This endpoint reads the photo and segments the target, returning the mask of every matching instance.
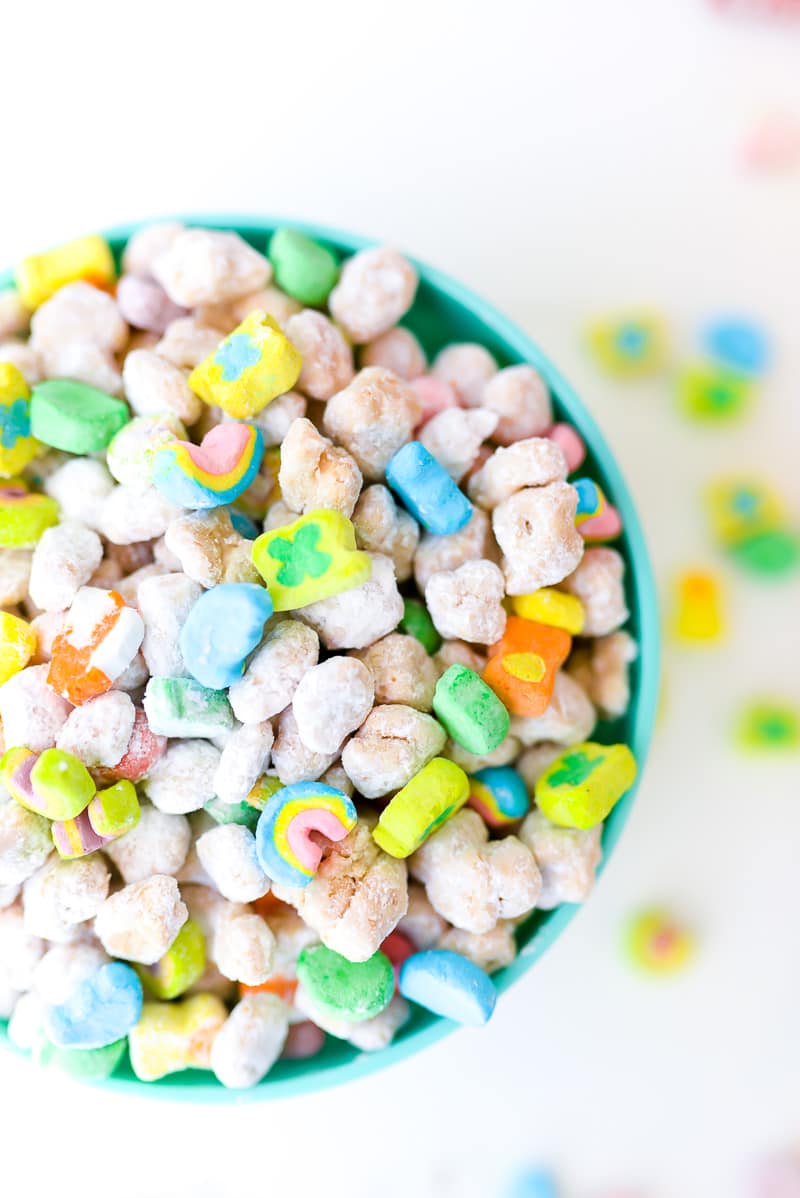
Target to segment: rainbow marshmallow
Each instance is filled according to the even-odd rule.
[[[526,815],[530,806],[526,785],[520,774],[510,766],[487,767],[476,772],[470,779],[470,795],[467,804],[478,812],[486,824],[494,828],[505,827],[518,821]]]
[[[52,839],[59,856],[66,860],[76,859],[102,848],[114,838],[99,835],[92,826],[88,812],[85,810],[75,817],[67,820],[54,821],[51,825]]]
[[[350,798],[336,789],[318,782],[298,782],[282,788],[269,799],[259,819],[256,831],[256,846],[259,861],[263,870],[274,882],[293,887],[306,887],[312,880],[321,860],[322,847],[311,838],[311,833],[318,833],[332,841],[342,840],[356,824],[357,812]]]
[[[172,503],[191,509],[207,509],[231,503],[249,487],[256,477],[262,460],[264,450],[262,432],[254,426],[233,422],[215,426],[204,438],[200,446],[184,441],[176,440],[161,448],[154,457],[153,482]]]

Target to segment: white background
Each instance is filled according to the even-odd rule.
[[[604,425],[630,479],[663,581],[681,564],[712,561],[696,493],[713,471],[750,465],[776,479],[799,514],[800,349],[797,286],[800,269],[800,176],[756,177],[741,170],[739,147],[752,123],[770,107],[800,112],[800,28],[720,16],[701,0],[532,0],[526,2],[227,3],[27,6],[3,18],[0,263],[92,228],[171,211],[252,211],[316,219],[393,242],[468,282],[516,318],[559,363]],[[798,582],[760,585],[730,571],[732,640],[722,649],[668,652],[666,709],[634,816],[613,863],[591,903],[540,965],[504,999],[485,1033],[463,1032],[385,1074],[307,1099],[233,1109],[171,1107],[78,1090],[4,1055],[2,1062],[2,1168],[44,1191],[180,1198],[218,1194],[500,1197],[510,1171],[526,1161],[549,1161],[560,1173],[567,1198],[589,1198],[623,1184],[646,1198],[735,1198],[754,1159],[792,1144],[800,1132],[798,1018],[798,767],[737,758],[728,731],[739,698],[782,690],[798,699]],[[645,301],[666,313],[684,355],[700,320],[734,308],[763,319],[776,341],[777,361],[752,420],[734,431],[700,431],[676,414],[669,384],[613,387],[584,358],[578,335],[585,315]],[[702,947],[696,968],[674,982],[650,982],[630,973],[617,953],[620,925],[633,908],[662,898],[698,927]]]

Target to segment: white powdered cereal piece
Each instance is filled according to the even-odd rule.
[[[319,655],[319,641],[316,633],[310,628],[296,620],[282,619],[270,628],[261,646],[251,659],[243,676],[229,688],[229,699],[236,718],[244,723],[259,723],[279,713],[289,706],[301,679],[308,670],[317,663]]]
[[[485,560],[467,561],[455,570],[436,573],[430,578],[425,589],[425,602],[436,629],[443,638],[460,639],[479,644],[493,644],[502,638],[506,624],[506,613],[502,603],[505,593],[503,575],[497,565]]]
[[[520,490],[494,508],[492,523],[494,534],[504,555],[502,564],[508,595],[527,594],[540,588],[558,584],[574,571],[584,553],[583,539],[574,524],[578,496],[573,487],[561,480],[544,486]]]
[[[457,408],[448,408],[432,417],[422,428],[418,436],[419,440],[437,460],[454,480],[459,482],[475,462],[482,443],[492,435],[497,422],[495,414],[483,408],[468,410]]]
[[[454,389],[462,406],[471,408],[480,406],[486,385],[497,372],[497,363],[490,353],[482,346],[474,343],[455,343],[444,348],[437,354],[430,372],[434,377],[450,384]]]
[[[292,706],[300,739],[312,751],[325,754],[336,753],[345,737],[359,727],[372,709],[374,697],[374,681],[369,669],[360,661],[353,658],[334,656],[310,669],[301,680],[293,697]]]
[[[482,405],[498,415],[499,421],[494,433],[494,439],[498,444],[506,446],[527,438],[542,436],[552,426],[553,418],[549,392],[544,381],[533,367],[525,364],[504,368],[486,383],[482,393]]]
[[[363,475],[347,450],[335,446],[328,438],[322,436],[308,419],[300,418],[290,426],[280,452],[280,469],[278,479],[283,500],[297,513],[301,514],[323,508],[336,510],[349,517],[352,513],[361,489]]]
[[[148,965],[154,964],[168,951],[188,917],[187,907],[181,900],[178,885],[174,878],[157,874],[145,880],[126,886],[108,898],[100,909],[95,919],[95,931],[106,951],[113,957]]]
[[[8,747],[25,746],[36,753],[54,746],[72,708],[70,704],[54,692],[47,684],[48,664],[26,667],[0,686],[0,714],[5,742]]]
[[[65,285],[39,307],[31,318],[31,345],[38,353],[65,343],[91,343],[112,353],[120,352],[128,340],[128,328],[121,316],[114,300],[109,294],[82,281],[76,281]]]
[[[375,707],[355,735],[347,743],[342,753],[342,764],[358,792],[368,798],[377,798],[402,788],[426,764],[443,750],[446,740],[444,730],[433,717],[401,704],[392,704]]]
[[[501,919],[511,919],[526,914],[536,905],[541,888],[541,877],[532,853],[516,836],[508,836],[490,843],[488,830],[478,813],[470,809],[462,809],[431,836],[410,858],[409,867],[412,876],[424,883],[429,900],[438,913],[456,927],[475,933],[490,932]]]
[[[383,477],[387,464],[396,452],[411,439],[421,412],[420,400],[410,385],[388,371],[378,367],[367,367],[359,372],[349,385],[328,400],[323,417],[324,430],[331,438],[350,452],[367,480],[378,481]]]
[[[279,1057],[287,1036],[289,1024],[289,1008],[277,996],[266,993],[246,994],[236,1005],[214,1040],[211,1050],[211,1067],[218,1080],[226,1087],[237,1089],[254,1086],[264,1078]]]
[[[194,228],[181,231],[151,264],[151,272],[174,302],[186,308],[194,308],[201,304],[224,303],[266,286],[272,274],[269,261],[250,246],[236,233]]]
[[[219,892],[231,902],[250,902],[263,896],[270,889],[270,880],[263,872],[258,861],[254,834],[242,824],[221,824],[202,835],[196,842],[198,858]]]
[[[412,305],[418,281],[414,267],[393,248],[375,247],[359,251],[344,263],[338,283],[329,297],[329,307],[333,318],[355,345],[370,342],[393,327]]]
[[[414,575],[419,590],[424,593],[427,583],[435,573],[455,570],[466,562],[484,558],[490,561],[497,552],[492,539],[489,517],[479,508],[475,508],[467,524],[455,533],[439,535],[424,533],[420,540],[414,559]]]
[[[537,904],[541,909],[548,910],[564,902],[582,902],[587,898],[594,884],[596,869],[602,857],[601,839],[602,829],[601,823],[589,830],[560,827],[553,824],[538,810],[533,810],[525,819],[520,827],[519,838],[534,854],[542,876],[542,890]]]
[[[45,530],[34,550],[29,587],[31,597],[38,607],[47,611],[62,611],[70,606],[79,588],[88,582],[102,560],[103,548],[98,534],[77,521],[69,520]]]
[[[104,851],[116,867],[126,884],[142,881],[154,874],[177,875],[186,860],[191,841],[191,831],[189,822],[183,815],[171,814],[161,811],[147,803],[143,803],[138,823],[128,832],[108,844]]]
[[[324,314],[310,309],[304,309],[300,313],[290,316],[285,325],[286,335],[302,357],[302,370],[296,385],[299,391],[313,399],[325,401],[350,383],[354,374],[352,350],[337,326]]]
[[[403,616],[403,600],[398,590],[392,560],[382,554],[370,554],[373,569],[370,578],[359,586],[305,606],[295,614],[313,628],[326,648],[330,650],[356,648],[363,648],[395,629]]]
[[[565,480],[567,475],[567,464],[562,451],[553,441],[543,437],[537,437],[512,444],[509,448],[498,448],[469,480],[466,491],[473,502],[490,511],[517,492],[526,488],[544,486],[552,482]]]
[[[137,604],[144,623],[144,638],[142,642],[142,652],[150,673],[155,676],[180,677],[188,676],[179,642],[180,632],[192,608],[203,592],[200,585],[182,573],[170,573],[150,577],[138,587]]]
[[[44,491],[58,502],[63,519],[70,521],[78,521],[90,528],[95,528],[99,509],[114,487],[114,481],[103,463],[91,458],[71,458],[47,477],[44,482]]]
[[[128,694],[118,690],[113,690],[94,698],[72,711],[60,732],[57,741],[58,748],[75,756],[89,768],[100,766],[113,766],[124,756],[132,734],[135,716],[135,707]]]
[[[381,484],[373,484],[362,491],[352,515],[352,519],[358,546],[372,553],[383,554],[391,558],[394,565],[397,582],[403,582],[411,577],[415,552],[419,541],[420,529],[415,519],[397,504],[388,488]]]
[[[189,389],[186,373],[182,369],[151,349],[142,348],[133,351],[126,356],[123,371],[123,383],[126,397],[134,413],[138,416],[146,416],[169,413],[187,425],[192,425],[198,420],[203,409],[202,401]]]
[[[155,764],[142,784],[143,790],[152,803],[162,811],[171,814],[185,814],[198,810],[214,797],[214,778],[219,764],[220,752],[206,740],[197,739],[171,741],[165,754]]]
[[[230,734],[222,750],[214,781],[215,794],[224,802],[233,803],[244,801],[268,765],[274,738],[272,726],[268,719],[258,723],[242,724]]]

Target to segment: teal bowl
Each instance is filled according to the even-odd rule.
[[[633,749],[641,771],[650,745],[657,704],[659,672],[659,625],[656,591],[648,552],[636,511],[619,468],[600,431],[575,392],[535,343],[506,317],[457,281],[415,260],[420,280],[414,305],[403,321],[418,337],[430,356],[451,341],[475,341],[490,349],[500,364],[531,363],[548,382],[557,418],[574,424],[589,450],[584,472],[597,480],[621,514],[625,530],[616,545],[626,561],[626,588],[631,617],[627,626],[639,645],[639,655],[632,668],[631,703],[624,718],[599,724],[593,738],[606,743],[624,741]],[[369,1054],[329,1037],[321,1054],[303,1061],[280,1061],[257,1087],[243,1091],[226,1090],[209,1072],[187,1071],[150,1084],[138,1081],[126,1060],[111,1079],[98,1084],[109,1091],[194,1103],[240,1103],[300,1095],[368,1075],[415,1054],[457,1029],[454,1023],[416,1008],[412,1017],[387,1049]],[[551,911],[535,912],[516,930],[520,953],[513,963],[493,976],[501,995],[526,973],[561,934],[579,909],[570,903]],[[233,229],[263,253],[272,230],[284,222],[269,218],[234,215],[180,217],[188,223],[214,228]],[[370,244],[366,239],[330,228],[289,222],[345,257]],[[635,786],[617,805],[604,825],[602,870],[606,868],[631,811],[635,795]],[[117,256],[138,225],[116,227],[106,234]],[[0,1021],[0,1040],[7,1041],[5,1025]],[[7,286],[12,279],[0,277],[0,286]]]

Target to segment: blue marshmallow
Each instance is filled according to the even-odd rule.
[[[506,1198],[558,1198],[558,1189],[554,1177],[549,1171],[539,1168],[531,1168],[519,1173],[512,1183]]]
[[[497,991],[488,974],[460,954],[447,950],[429,950],[414,954],[405,961],[401,968],[399,978],[399,990],[404,997],[435,1013],[467,1026],[479,1026],[485,1024],[492,1015],[497,999]]]
[[[600,494],[597,486],[591,479],[585,478],[575,479],[571,484],[578,494],[578,502],[576,512],[576,516],[584,515],[591,516],[598,513],[601,505]]]
[[[110,962],[80,983],[64,1003],[47,1007],[44,1014],[44,1029],[50,1042],[60,1048],[91,1049],[102,1048],[124,1038],[140,1019],[143,999],[142,983],[133,968],[121,962]]]
[[[386,482],[398,495],[405,506],[431,534],[444,535],[456,532],[468,522],[472,514],[472,505],[438,461],[419,441],[406,443],[391,459],[385,470]]]
[[[259,536],[262,531],[250,517],[235,507],[228,507],[228,511],[233,529],[246,539],[250,540],[254,540]]]
[[[730,317],[718,319],[706,327],[703,334],[703,344],[708,353],[716,360],[730,369],[753,375],[761,374],[769,364],[770,348],[766,335],[757,325],[743,318]]]
[[[186,667],[195,679],[209,690],[224,690],[242,677],[247,656],[259,645],[265,623],[273,613],[273,604],[268,591],[262,586],[246,583],[218,584],[200,596],[189,613],[180,634],[180,646]]]

